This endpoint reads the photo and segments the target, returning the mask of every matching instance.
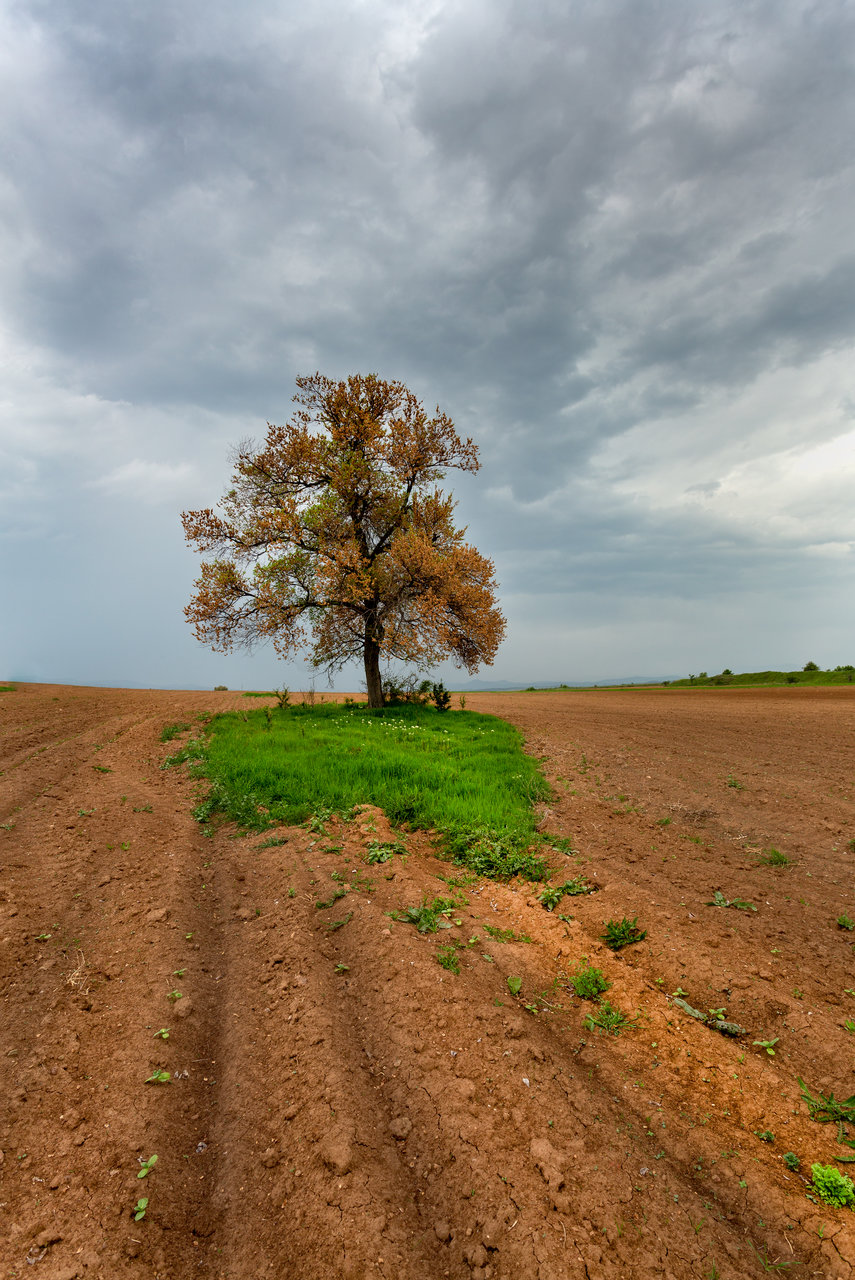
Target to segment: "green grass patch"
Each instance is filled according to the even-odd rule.
[[[532,803],[549,796],[549,788],[535,761],[523,753],[521,735],[511,724],[491,716],[465,711],[438,712],[434,707],[398,707],[377,712],[330,703],[307,707],[225,713],[212,719],[203,749],[195,738],[164,762],[166,766],[188,760],[211,781],[208,795],[195,811],[200,822],[218,814],[249,829],[262,830],[273,824],[293,825],[319,814],[347,814],[357,805],[368,803],[382,808],[394,826],[437,830],[452,860],[477,875],[505,878],[519,874],[533,880],[548,880],[551,866],[537,850],[545,845],[536,829]]]
[[[0,685],[0,693],[9,693],[17,691],[15,685]]]
[[[162,730],[160,736],[160,742],[165,743],[170,742],[184,732],[191,728],[190,722],[176,722],[166,725]]]

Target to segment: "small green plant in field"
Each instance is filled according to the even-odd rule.
[[[347,913],[347,915],[341,919],[329,922],[326,929],[330,932],[334,932],[345,926],[351,919],[353,915],[353,911]]]
[[[138,813],[153,813],[153,808],[151,804],[147,804],[140,806],[133,806],[133,812]]]
[[[326,835],[326,824],[334,815],[334,810],[326,806],[318,806],[310,816],[305,824],[311,833]]]
[[[160,736],[160,742],[165,743],[170,742],[184,732],[191,728],[190,722],[176,722],[166,725],[162,730]]]
[[[350,971],[350,966],[342,962],[335,965],[334,972],[337,974],[341,974]]]
[[[181,992],[176,989],[172,989],[167,995],[167,999],[174,1002],[183,998]]]
[[[538,900],[546,910],[552,912],[564,896],[576,896],[588,894],[595,892],[596,886],[590,885],[580,878],[576,878],[565,881],[562,885],[547,888],[538,896]]]
[[[763,1267],[765,1272],[769,1273],[790,1268],[801,1264],[794,1260],[772,1262],[768,1256],[768,1252],[765,1248],[757,1249],[752,1243],[751,1247]],[[748,1184],[743,1180],[739,1185],[744,1187]]]
[[[754,1046],[763,1048],[770,1057],[775,1056],[775,1050],[774,1046],[779,1042],[779,1036],[768,1040],[756,1040],[752,1042]]]
[[[522,983],[521,977],[515,975],[507,976],[506,982],[511,995],[515,996],[519,995],[521,989]]]
[[[529,935],[525,934],[516,935],[512,928],[503,928],[484,924],[484,930],[490,937],[499,942],[506,943],[518,942],[525,943],[531,943],[532,939]]]
[[[727,787],[741,791],[746,789],[744,784],[739,781],[732,775],[730,775],[726,782]]]
[[[143,1179],[147,1177],[158,1160],[158,1154],[153,1154],[145,1160],[140,1156],[139,1161],[142,1167],[137,1175],[138,1179]]]
[[[785,1164],[790,1171],[796,1172],[800,1167],[800,1158],[794,1152],[787,1152],[782,1157]]]
[[[156,1068],[152,1075],[145,1080],[145,1083],[160,1084],[170,1083],[170,1074],[168,1070]]]
[[[741,910],[748,910],[756,912],[757,908],[754,904],[742,899],[736,898],[732,900],[728,900],[720,890],[716,890],[713,899],[706,902],[706,905],[713,905],[717,907],[726,908],[732,907]]]
[[[317,900],[315,904],[316,909],[323,910],[331,908],[338,901],[347,895],[347,889],[338,886],[327,900]]]
[[[769,1144],[774,1144],[775,1140],[775,1135],[769,1130],[765,1130],[763,1131],[755,1131],[755,1135],[762,1141]]]
[[[606,1000],[601,1000],[596,1014],[588,1013],[585,1017],[585,1025],[587,1029],[592,1030],[596,1029],[608,1035],[618,1036],[622,1030],[629,1026],[633,1026],[639,1020],[636,1018],[630,1019]]]
[[[819,1163],[813,1163],[811,1167],[812,1179],[812,1188],[824,1203],[838,1207],[848,1207],[855,1204],[855,1186],[850,1178],[832,1166],[825,1166]]]
[[[590,965],[585,956],[579,969],[568,977],[567,982],[577,996],[584,999],[594,1000],[610,988],[610,984],[600,969]]]
[[[605,932],[601,936],[609,948],[615,951],[642,940],[647,936],[647,931],[639,929],[637,923],[637,916],[630,920],[624,916],[620,921],[610,920],[605,923]]]
[[[775,848],[770,848],[765,850],[763,855],[759,860],[759,864],[777,867],[787,866],[791,865],[791,860],[786,854]]]
[[[112,772],[112,768],[107,766],[97,765],[97,764],[92,766],[94,770],[100,773],[105,773]]]
[[[201,738],[191,738],[174,753],[166,757],[160,767],[165,770],[187,762],[203,760],[205,752],[205,744]]]
[[[371,865],[388,862],[394,855],[405,856],[408,852],[406,845],[399,841],[391,842],[384,842],[372,841],[369,845],[365,860]]]
[[[808,1114],[811,1120],[817,1120],[819,1124],[837,1124],[837,1141],[848,1147],[855,1147],[855,1142],[846,1138],[844,1125],[855,1124],[855,1093],[849,1098],[836,1098],[834,1093],[819,1093],[816,1098],[810,1092],[800,1074],[797,1078],[802,1096],[808,1105]]]
[[[847,931],[851,931],[855,930],[855,921],[846,914],[842,914],[837,917],[837,924],[839,928]]]
[[[452,927],[450,917],[457,904],[454,899],[436,897],[431,904],[425,898],[420,905],[389,913],[394,920],[415,925],[419,933],[432,933],[441,928],[447,929]]]
[[[449,830],[445,832],[445,844],[455,863],[466,867],[480,876],[500,880],[510,879],[516,875],[533,882],[543,882],[549,878],[551,869],[546,858],[527,847],[522,847],[518,838],[484,828]]]
[[[164,1027],[160,1029],[154,1033],[154,1038],[159,1038],[164,1041],[168,1041],[170,1033],[168,1029]]]
[[[455,949],[451,946],[440,947],[435,956],[438,964],[446,970],[457,975],[460,975],[460,964]]]
[[[259,850],[281,846],[288,843],[288,838],[283,836],[271,836],[264,840],[254,847]]]
[[[149,1201],[149,1197],[140,1197],[134,1206],[132,1210],[134,1221],[138,1222],[144,1219]]]
[[[847,1018],[844,1022],[844,1027],[846,1031],[850,1034],[855,1034],[855,1021]]]

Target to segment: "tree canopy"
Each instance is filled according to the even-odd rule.
[[[312,664],[332,673],[354,659],[363,660],[369,706],[382,706],[381,660],[394,659],[429,667],[448,656],[472,674],[482,663],[491,663],[504,634],[505,619],[497,605],[494,565],[463,539],[466,531],[453,525],[454,500],[437,486],[448,468],[475,473],[479,468],[477,445],[458,436],[451,420],[438,409],[431,418],[405,384],[357,374],[337,382],[318,374],[297,378],[296,411],[286,426],[269,425],[262,445],[247,439],[235,449],[233,483],[219,505],[221,515],[210,508],[182,513],[187,540],[215,558],[204,561],[187,614],[199,639],[222,651],[268,639],[283,657],[310,643]]]

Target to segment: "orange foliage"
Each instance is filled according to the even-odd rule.
[[[370,706],[382,705],[380,658],[394,658],[429,667],[447,656],[470,672],[491,661],[504,634],[505,620],[495,602],[494,565],[466,542],[452,521],[454,502],[437,487],[447,468],[476,472],[479,467],[477,446],[459,438],[450,419],[438,410],[430,419],[417,399],[403,384],[357,374],[337,383],[319,374],[297,378],[296,413],[284,427],[270,425],[261,448],[247,440],[235,450],[233,484],[220,503],[221,515],[209,509],[182,513],[187,540],[216,558],[204,563],[187,615],[199,639],[223,650],[269,638],[284,657],[311,640],[312,664],[332,672],[358,656],[364,661]]]

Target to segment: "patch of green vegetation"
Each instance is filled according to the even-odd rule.
[[[716,890],[713,899],[706,902],[706,905],[712,905],[723,908],[728,908],[732,907],[737,909],[744,910],[757,911],[757,907],[748,901],[737,898],[729,900],[722,894],[720,890]]]
[[[512,928],[508,928],[504,929],[498,926],[484,925],[484,930],[490,937],[499,942],[504,943],[520,942],[523,943],[531,943],[532,939],[529,935],[525,934],[516,935]]]
[[[775,848],[770,848],[765,850],[763,855],[759,860],[760,864],[776,867],[787,866],[791,865],[791,860],[786,854]]]
[[[390,861],[394,855],[405,856],[408,852],[406,845],[399,841],[391,842],[384,842],[372,841],[369,845],[365,859],[368,864],[373,865]]]
[[[575,896],[589,894],[596,891],[596,887],[589,884],[581,878],[573,878],[558,886],[551,886],[545,889],[538,896],[538,900],[546,910],[553,912],[564,896]]]
[[[451,946],[446,946],[438,949],[436,955],[436,959],[440,966],[446,970],[457,975],[460,975],[460,965],[455,948]]]
[[[596,1013],[588,1013],[585,1017],[585,1027],[590,1030],[595,1029],[607,1035],[618,1036],[622,1030],[637,1023],[638,1018],[630,1018],[606,1000],[601,1000]]]
[[[812,1188],[824,1203],[837,1207],[847,1207],[855,1205],[855,1185],[851,1179],[832,1166],[825,1166],[819,1163],[813,1163],[811,1167],[812,1179]]]
[[[160,736],[160,742],[165,743],[170,742],[184,732],[191,728],[190,722],[175,722],[167,725],[162,729]]]
[[[800,1168],[800,1158],[794,1152],[786,1152],[782,1158],[788,1169],[794,1172]]]
[[[448,855],[478,875],[506,878],[516,875],[543,881],[551,874],[547,859],[535,851],[545,845],[535,826],[534,802],[548,797],[549,788],[536,762],[523,753],[520,733],[503,720],[467,711],[439,711],[433,707],[407,705],[373,712],[366,707],[325,703],[272,709],[269,724],[264,710],[220,714],[209,723],[207,743],[193,738],[164,763],[164,767],[194,759],[210,783],[208,795],[196,814],[202,822],[217,814],[252,829],[299,823],[313,815],[318,831],[324,826],[320,814],[347,813],[360,804],[378,805],[396,826],[439,830]]]
[[[315,904],[316,909],[323,910],[331,908],[338,901],[347,895],[347,889],[338,886],[333,892],[328,900],[317,900]]]
[[[840,665],[831,670],[820,670],[816,663],[808,662],[801,670],[788,672],[771,670],[735,674],[727,669],[718,675],[710,676],[705,672],[669,682],[669,688],[729,687],[805,685],[809,686],[851,684],[855,678],[855,664]]]
[[[591,1000],[595,1000],[610,988],[610,984],[601,970],[589,964],[586,956],[574,974],[568,976],[567,983],[578,997]]]
[[[421,904],[389,913],[394,920],[415,925],[419,933],[432,933],[440,929],[452,928],[450,917],[458,904],[454,899],[437,897],[430,903],[424,898]]]
[[[608,947],[616,951],[634,943],[642,941],[647,935],[647,931],[639,929],[637,925],[637,916],[630,920],[625,916],[620,921],[610,920],[605,923],[605,931],[602,937]]]
[[[16,691],[16,687],[12,685],[0,685],[0,693],[10,693]]]
[[[851,931],[855,930],[855,922],[852,918],[845,914],[842,914],[837,917],[837,924],[839,928],[847,931]]]

